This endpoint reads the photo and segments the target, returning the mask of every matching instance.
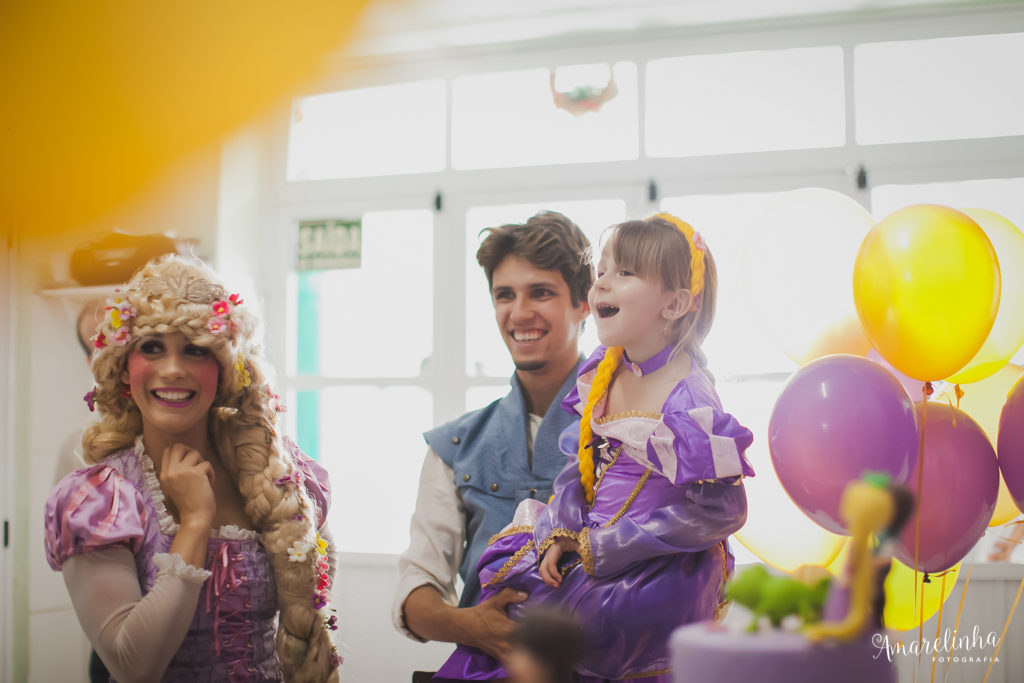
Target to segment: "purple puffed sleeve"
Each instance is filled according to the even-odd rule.
[[[45,544],[47,560],[53,570],[58,571],[69,557],[101,548],[125,547],[135,553],[140,549],[143,538],[147,512],[142,496],[136,487],[111,466],[101,464],[89,468],[76,471],[61,480],[47,499],[45,509]]]
[[[543,554],[553,538],[562,537],[576,538],[583,527],[583,512],[587,507],[580,479],[578,464],[576,458],[567,458],[566,464],[553,483],[554,495],[545,510],[540,513],[534,526],[534,537],[539,556]]]
[[[307,492],[317,509],[317,529],[322,528],[326,522],[331,500],[331,491],[328,471],[319,463],[300,451],[297,445],[286,436],[284,442],[292,456],[296,467],[303,475],[303,484]]]
[[[588,544],[584,551],[593,558],[593,566],[585,568],[596,577],[615,574],[631,564],[666,555],[704,550],[718,543],[742,527],[746,519],[746,499],[744,487],[737,481],[735,485],[720,483],[688,484],[676,502],[658,507],[648,515],[637,518],[627,514],[610,526],[587,529],[581,546]]]
[[[590,382],[580,382],[582,378],[596,368],[605,355],[606,347],[602,345],[597,347],[593,353],[579,366],[577,373],[577,381],[561,402],[561,408],[566,412],[575,416],[582,415],[582,405],[586,399],[585,390],[589,390]]]

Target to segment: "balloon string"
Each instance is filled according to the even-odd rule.
[[[955,407],[959,409],[960,401],[964,396],[964,392],[959,383],[954,385],[954,393],[956,397],[957,402]]]
[[[936,643],[938,643],[940,638],[943,612],[942,608],[943,602],[940,600],[936,630]],[[935,683],[935,674],[938,656],[938,648],[933,649],[931,676],[931,683]],[[942,579],[940,598],[945,596],[946,574],[943,572]]]
[[[1024,590],[1024,579],[1022,579],[1015,598],[1010,610],[1008,617],[999,639],[982,683],[987,683],[990,674],[993,666],[997,659],[998,653],[1003,642],[1018,603],[1021,597],[1022,590]]]
[[[948,682],[948,678],[952,660],[953,653],[955,650],[956,641],[967,589],[969,583],[971,572],[974,562],[969,563],[965,579],[953,631],[953,639],[951,648],[947,662],[946,676],[943,682]]]
[[[919,451],[917,467],[917,477],[916,506],[918,512],[916,516],[915,529],[914,558],[914,574],[916,583],[919,567],[920,537],[921,519],[921,505],[924,474],[923,470],[927,408],[927,398],[935,392],[930,381],[926,381],[922,387],[923,400],[922,398],[921,422],[919,437]],[[922,580],[918,643],[923,642],[924,583]],[[920,650],[918,656],[918,664],[920,664]],[[915,590],[915,602],[918,596]],[[915,604],[915,609],[919,606]]]

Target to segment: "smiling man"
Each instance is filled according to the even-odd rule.
[[[578,349],[579,331],[589,311],[586,297],[594,279],[588,239],[572,221],[557,212],[542,212],[524,223],[491,228],[476,254],[489,282],[497,325],[516,367],[507,396],[424,434],[429,445],[410,531],[411,544],[399,560],[400,576],[393,612],[396,627],[409,637],[473,645],[503,660],[508,651],[514,624],[507,618],[506,605],[528,597],[510,588],[477,605],[480,589],[475,567],[490,538],[510,522],[519,502],[530,497],[547,503],[552,491],[552,481],[567,461],[558,448],[558,436],[574,419],[560,409],[560,400],[572,387],[581,358]],[[456,607],[455,575],[461,576],[465,586]]]

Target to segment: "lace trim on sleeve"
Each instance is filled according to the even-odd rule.
[[[167,553],[158,553],[153,556],[153,560],[158,569],[158,576],[162,574],[167,574],[178,577],[193,583],[201,584],[212,575],[210,571],[201,568],[197,568],[185,562],[181,555],[175,553],[171,554]]]

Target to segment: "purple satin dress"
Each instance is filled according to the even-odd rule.
[[[228,525],[213,531],[207,547],[206,569],[212,574],[203,584],[189,630],[161,679],[166,682],[221,681],[282,681],[274,639],[277,596],[272,565],[257,532]],[[109,547],[126,547],[134,553],[142,595],[151,591],[159,571],[154,556],[167,553],[179,526],[168,512],[151,460],[143,451],[141,438],[134,447],[110,455],[100,464],[74,472],[60,482],[46,502],[46,556],[52,568],[59,571],[67,557]],[[306,487],[323,520],[329,505],[330,492],[326,471],[285,440],[297,466],[304,474]]]
[[[740,477],[754,474],[743,453],[752,441],[752,433],[723,411],[709,378],[695,366],[690,375],[672,390],[660,414],[630,413],[604,416],[604,400],[594,410],[593,432],[600,437],[594,504],[586,505],[575,454],[579,425],[563,433],[562,450],[572,454],[554,483],[555,496],[548,507],[533,500],[522,503],[511,525],[492,539],[479,564],[483,600],[509,586],[527,592],[530,600],[509,610],[513,619],[537,603],[557,606],[574,614],[584,631],[585,654],[577,669],[579,681],[610,681],[639,678],[650,681],[671,681],[668,636],[681,624],[713,618],[721,600],[724,580],[733,566],[725,538],[744,524],[747,504]],[[459,646],[434,680],[490,680],[507,675],[499,663],[475,648]],[[538,573],[538,559],[559,536],[577,540],[581,551],[561,557],[562,585],[553,589],[544,584]],[[580,415],[603,347],[581,366],[576,388],[563,401],[564,408]]]

